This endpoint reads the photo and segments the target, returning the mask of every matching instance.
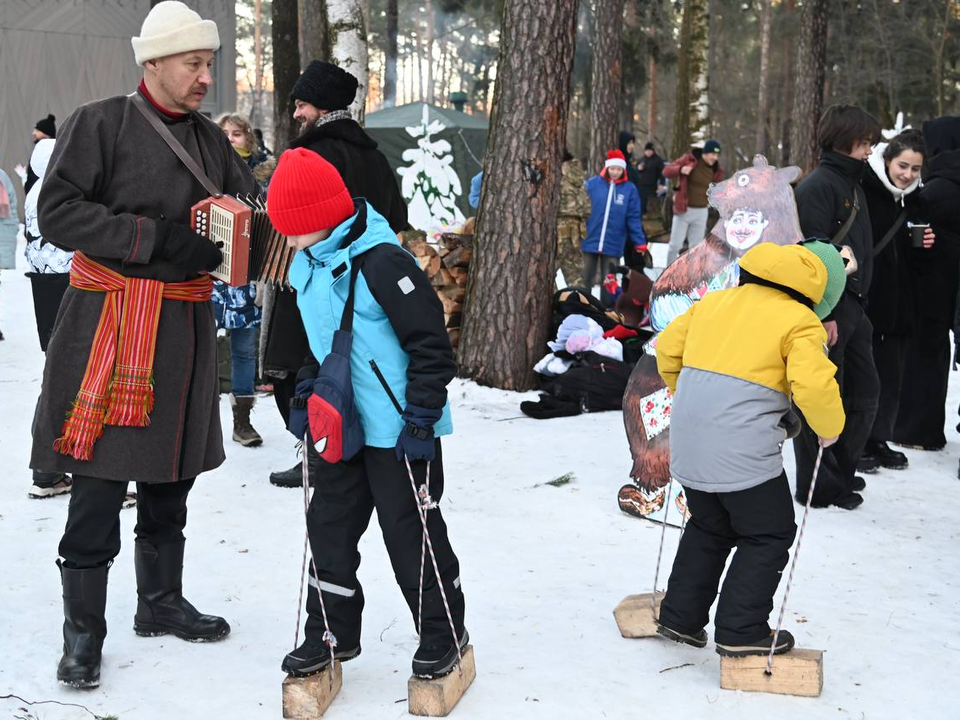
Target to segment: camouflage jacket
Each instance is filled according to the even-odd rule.
[[[584,172],[578,160],[574,159],[563,163],[562,168],[561,193],[558,213],[559,217],[573,217],[584,219],[589,216],[591,207],[590,200],[585,188]]]

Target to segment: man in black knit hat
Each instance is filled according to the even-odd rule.
[[[316,152],[335,167],[342,177],[351,197],[364,197],[387,221],[395,233],[407,228],[407,210],[394,172],[374,141],[351,116],[348,109],[357,97],[358,79],[343,69],[330,63],[313,60],[295,83],[291,92],[296,108],[293,116],[300,124],[300,135],[291,145]],[[282,289],[277,291],[269,323],[264,320],[263,339],[265,343],[264,370],[274,378],[274,397],[285,423],[289,415],[289,404],[294,394],[299,373],[301,380],[316,372],[316,361],[311,355],[293,289]],[[302,483],[302,471],[298,464],[287,470],[271,473],[269,482],[282,487],[299,487]]]

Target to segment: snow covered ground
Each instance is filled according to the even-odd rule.
[[[462,567],[469,628],[476,651],[478,678],[454,712],[457,718],[794,718],[960,718],[960,688],[956,672],[960,641],[960,483],[956,476],[960,445],[953,427],[960,385],[951,387],[948,448],[939,454],[908,451],[911,469],[869,476],[863,508],[851,513],[833,508],[812,513],[785,623],[803,647],[826,650],[824,694],[812,699],[722,691],[713,643],[701,651],[652,639],[621,639],[610,611],[626,594],[651,591],[661,528],[620,513],[615,492],[626,481],[630,458],[619,412],[548,421],[526,419],[517,408],[522,397],[457,381],[451,388],[457,433],[445,443],[447,490],[442,504]],[[265,438],[264,447],[248,450],[228,441],[225,466],[199,479],[191,498],[185,583],[188,597],[202,610],[226,615],[234,631],[224,643],[196,645],[169,638],[139,638],[131,631],[136,597],[131,553],[135,510],[123,511],[124,546],[111,571],[102,687],[90,692],[71,692],[55,684],[62,625],[59,576],[54,564],[68,499],[28,500],[30,423],[42,373],[29,285],[21,271],[3,273],[0,326],[7,338],[0,345],[0,552],[0,695],[80,703],[99,715],[118,715],[122,720],[166,718],[280,718],[281,658],[293,646],[303,533],[301,492],[275,488],[266,481],[269,472],[293,464],[294,448],[269,397],[256,407],[252,421]],[[375,720],[406,717],[406,682],[416,639],[374,522],[363,541],[361,576],[367,598],[362,656],[344,666],[344,688],[326,717]],[[0,699],[0,718],[90,718],[83,709]],[[671,561],[679,531],[668,529],[665,562]],[[544,483],[570,472],[575,481],[557,488]],[[228,438],[230,411],[224,398],[221,413]]]

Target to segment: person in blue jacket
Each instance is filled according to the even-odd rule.
[[[603,257],[618,263],[624,253],[625,243],[630,242],[635,253],[642,254],[647,250],[647,241],[641,224],[640,199],[636,186],[627,180],[625,156],[618,149],[607,152],[606,164],[600,174],[589,179],[585,185],[591,201],[591,213],[587,221],[586,236],[581,245],[584,262],[583,286],[590,289],[603,280]]]
[[[364,436],[364,447],[351,458],[328,464],[320,447],[310,474],[317,486],[306,517],[316,573],[311,569],[304,643],[285,657],[281,669],[297,677],[321,671],[332,662],[328,631],[336,637],[333,655],[343,661],[359,655],[363,593],[356,575],[360,560],[357,547],[375,508],[398,584],[420,632],[420,644],[413,659],[413,674],[426,678],[449,674],[468,641],[458,559],[451,548],[441,511],[432,503],[426,513],[432,547],[443,584],[442,594],[429,556],[423,576],[421,609],[420,582],[422,527],[410,473],[417,488],[436,502],[442,498],[444,483],[440,437],[453,432],[446,387],[457,371],[439,299],[412,255],[403,249],[386,219],[362,198],[352,199],[335,167],[309,149],[297,148],[283,152],[271,183],[268,213],[273,225],[297,251],[289,273],[312,353],[321,363],[330,354],[335,330],[339,329],[353,275],[355,282],[350,366],[354,399]],[[296,395],[303,400],[324,402],[313,394],[316,369],[299,373]],[[301,439],[306,435],[308,422],[295,397],[288,428]]]
[[[480,195],[483,176],[483,170],[474,176],[471,180],[470,188],[468,197],[468,201],[471,208],[478,209],[480,200]]]

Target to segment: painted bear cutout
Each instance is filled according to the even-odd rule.
[[[800,168],[792,166],[779,169],[769,164],[764,156],[756,155],[751,165],[708,189],[708,202],[719,212],[720,218],[705,241],[680,257],[664,270],[651,291],[651,323],[658,334],[672,321],[707,293],[736,286],[739,281],[739,257],[759,242],[771,242],[781,245],[793,244],[803,240],[791,185],[801,174]],[[657,336],[653,337],[631,375],[623,398],[623,417],[633,462],[630,474],[634,484],[621,487],[617,501],[624,512],[645,517],[662,506],[669,481],[669,425],[671,397],[657,370],[655,351]]]

